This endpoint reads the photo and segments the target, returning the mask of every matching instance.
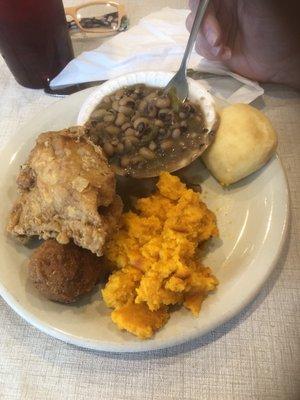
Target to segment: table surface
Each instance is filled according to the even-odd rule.
[[[25,322],[0,299],[0,400],[21,399],[39,400],[58,399],[106,399],[181,400],[288,399],[300,399],[300,322],[299,297],[300,279],[300,195],[300,95],[291,89],[275,85],[264,85],[265,95],[256,102],[271,119],[279,134],[279,154],[287,174],[291,198],[291,220],[289,232],[281,257],[273,273],[256,299],[237,317],[204,337],[178,347],[144,354],[124,355],[99,353],[74,347],[47,336]],[[45,95],[42,91],[25,89],[17,84],[1,58],[0,63],[0,149],[4,146],[8,138],[25,123],[58,99]],[[177,7],[186,7],[186,1],[138,0],[124,1],[133,24],[142,16],[167,5]],[[76,53],[99,44],[99,38],[89,40],[73,37]],[[66,5],[74,4],[74,1],[65,1]]]

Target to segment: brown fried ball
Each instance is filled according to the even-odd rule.
[[[98,257],[89,251],[79,247],[71,242],[65,245],[60,244],[55,240],[51,239],[46,241],[33,252],[28,265],[30,279],[42,295],[51,300],[63,303],[68,303],[75,302],[78,298],[91,291],[98,282],[107,275],[108,271],[101,258]]]

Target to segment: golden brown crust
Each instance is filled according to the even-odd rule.
[[[235,104],[223,109],[221,113],[221,122],[214,142],[204,153],[202,157],[205,164],[210,171],[221,184],[225,185],[229,185],[242,179],[261,168],[272,156],[275,153],[277,145],[277,136],[268,118],[261,112],[250,105],[242,104]]]
[[[104,279],[107,272],[105,268],[102,268],[102,259],[98,257],[90,252],[75,245],[71,242],[66,245],[61,245],[55,240],[47,240],[32,253],[28,267],[29,277],[39,292],[49,299],[64,303],[70,303],[75,301],[83,295],[91,291],[100,279]]]
[[[108,233],[111,229],[108,225],[107,217],[114,218],[110,211],[106,211],[104,217],[98,212],[117,202],[120,203],[115,194],[115,178],[101,149],[90,142],[84,135],[84,128],[78,127],[63,130],[59,132],[50,132],[42,133],[38,138],[35,146],[31,152],[25,167],[21,170],[18,180],[20,195],[11,212],[7,228],[10,233],[17,236],[32,236],[36,235],[43,239],[56,238],[58,242],[66,245],[72,238],[76,244],[90,250],[98,255],[102,255],[102,249]],[[117,219],[122,211],[114,210]]]

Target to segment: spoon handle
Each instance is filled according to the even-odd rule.
[[[185,51],[183,58],[181,63],[180,70],[185,72],[186,75],[187,62],[189,58],[190,54],[192,50],[198,34],[201,23],[206,11],[207,7],[209,3],[209,0],[200,0],[193,24],[189,38]]]

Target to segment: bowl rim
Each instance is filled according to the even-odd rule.
[[[77,121],[78,125],[84,125],[97,105],[98,105],[102,98],[118,89],[119,82],[126,80],[131,81],[137,81],[131,84],[148,83],[147,81],[151,81],[155,79],[159,85],[159,80],[164,78],[167,82],[174,76],[174,72],[147,70],[149,71],[144,71],[129,73],[120,76],[106,81],[102,84],[97,86],[83,102],[78,115]],[[215,100],[206,87],[198,81],[187,76],[187,80],[191,88],[196,88],[200,91],[199,100],[205,96],[211,103],[214,112],[217,114]],[[157,87],[163,87],[163,83],[162,85]]]
[[[85,125],[88,121],[92,113],[104,97],[111,94],[117,90],[124,87],[136,84],[143,83],[150,86],[157,87],[165,87],[174,75],[174,72],[158,71],[141,71],[139,72],[129,73],[107,81],[95,89],[84,101],[80,109],[77,120],[77,125]],[[213,141],[219,121],[216,104],[213,97],[204,85],[191,78],[187,77],[189,88],[190,99],[199,104],[202,110],[205,120],[207,131],[203,136],[202,146],[187,154],[180,162],[170,162],[167,168],[168,172],[174,172],[187,166],[202,154]],[[148,178],[158,176],[158,170],[149,169],[141,172],[135,172],[132,176],[136,178]],[[114,171],[119,175],[127,175],[127,171],[120,167],[114,166]]]

